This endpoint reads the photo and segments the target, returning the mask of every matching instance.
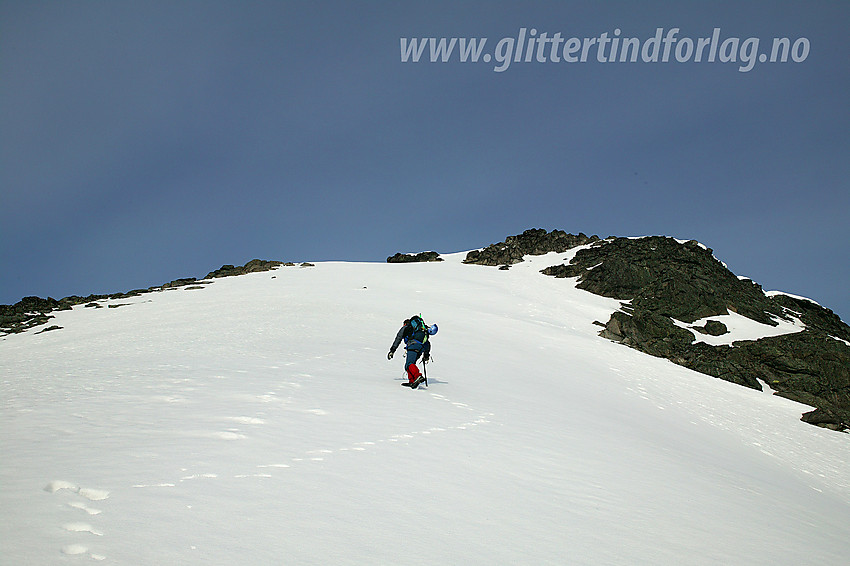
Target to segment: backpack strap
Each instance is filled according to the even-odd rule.
[[[415,315],[408,320],[413,332],[409,338],[424,345],[428,340],[429,335],[428,328],[421,316]]]

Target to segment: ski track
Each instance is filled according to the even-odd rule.
[[[261,462],[246,464],[238,473],[224,473],[213,468],[193,471],[188,465],[178,469],[173,477],[142,480],[127,486],[135,490],[178,489],[189,482],[210,481],[214,482],[255,480],[264,481],[285,480],[287,476],[302,467],[315,466],[333,466],[336,459],[383,448],[391,449],[412,443],[438,441],[440,436],[457,431],[469,431],[492,422],[494,414],[435,392],[430,392],[425,385],[411,393],[401,389],[397,394],[426,396],[436,403],[449,406],[454,419],[424,428],[416,428],[381,437],[366,438],[334,447],[320,446]],[[98,539],[108,538],[109,514],[98,508],[92,507],[89,503],[107,501],[111,492],[101,489],[82,487],[71,481],[58,479],[50,482],[43,488],[45,492],[67,499],[65,510],[55,519],[62,533],[76,537],[74,541],[59,545],[59,553],[76,557],[85,556],[97,562],[108,558],[97,549]],[[245,394],[241,400],[265,405],[273,403],[294,412],[321,418],[329,413],[318,406],[303,408],[291,407],[292,399],[282,399],[277,390],[262,393]],[[235,427],[224,430],[213,430],[194,432],[190,436],[222,441],[226,443],[243,441],[252,437],[250,430]],[[255,431],[275,423],[266,412],[253,415],[243,414],[219,417],[220,421],[240,425]],[[300,372],[278,385],[282,389],[300,391],[303,385],[290,379],[310,380],[314,376]],[[176,394],[151,397],[153,401],[169,404],[188,402],[186,398]],[[172,380],[170,387],[181,386],[184,392],[194,388],[194,379]],[[79,521],[79,514],[85,514],[90,522]],[[121,492],[123,487],[117,485],[112,491]],[[76,414],[77,418],[86,419],[86,414]]]
[[[240,473],[227,476],[209,471],[182,475],[169,481],[161,481],[133,484],[132,488],[173,488],[186,481],[213,479],[225,479],[229,477],[236,479],[255,478],[263,479],[276,477],[273,472],[281,472],[305,463],[328,462],[332,461],[333,457],[348,453],[364,452],[382,445],[411,442],[418,438],[437,436],[441,433],[468,430],[491,422],[495,414],[481,411],[465,403],[456,402],[441,394],[428,392],[428,387],[422,387],[416,391],[429,394],[431,398],[439,402],[449,404],[458,411],[459,418],[454,422],[417,430],[411,430],[384,437],[359,441],[335,448],[324,447],[307,450],[276,462],[256,464]],[[212,431],[201,435],[224,440],[236,440],[249,438],[249,435],[233,432]],[[263,418],[244,416],[224,417],[225,420],[251,425],[261,426],[266,424],[267,420]],[[314,408],[301,410],[305,413],[321,416],[327,413],[321,409]],[[266,403],[268,393],[257,398]],[[182,468],[180,472],[188,472],[188,468]]]
[[[547,526],[560,522],[592,542],[569,551],[600,559],[625,557],[604,547],[618,537],[639,548],[636,563],[723,563],[737,543],[749,559],[776,557],[787,538],[788,560],[800,558],[800,540],[781,518],[789,509],[801,515],[805,534],[831,546],[821,556],[834,557],[844,548],[840,500],[848,501],[845,437],[796,425],[799,409],[773,397],[719,383],[599,340],[590,321],[606,317],[613,303],[574,293],[564,282],[536,275],[549,258],[515,266],[508,275],[467,266],[471,287],[451,299],[452,278],[433,280],[450,294],[436,323],[451,317],[438,348],[458,380],[433,374],[430,388],[403,389],[384,363],[384,350],[362,345],[384,339],[390,311],[408,313],[407,300],[386,308],[382,298],[356,314],[345,311],[345,287],[316,279],[308,291],[333,302],[313,313],[311,300],[264,322],[270,298],[285,305],[286,294],[258,284],[265,275],[218,281],[212,288],[141,316],[152,300],[109,311],[75,310],[55,313],[64,331],[36,336],[14,336],[5,343],[12,355],[2,369],[3,423],[13,425],[20,466],[4,476],[23,482],[41,472],[37,485],[7,489],[7,502],[24,502],[42,487],[40,506],[20,515],[51,533],[41,541],[62,559],[129,562],[140,552],[197,564],[232,563],[236,555],[209,537],[203,527],[220,528],[244,509],[255,509],[256,525],[240,524],[244,535],[264,526],[265,541],[277,541],[277,532],[259,522],[272,517],[297,535],[281,546],[303,559],[327,543],[314,528],[335,520],[340,501],[345,507],[338,526],[344,531],[322,563],[373,557],[372,548],[349,549],[363,538],[358,519],[381,523],[387,514],[414,513],[451,533],[449,550],[470,559],[486,544],[494,544],[492,554],[517,564],[527,551],[540,563],[565,563],[564,544]],[[769,545],[751,543],[726,530],[752,516],[739,500],[774,512],[764,518]],[[409,497],[393,488],[396,477],[422,461],[443,484],[427,483]],[[340,343],[325,344],[327,327],[339,319],[363,319],[367,336],[343,336]],[[695,488],[698,503],[709,508],[705,527],[675,505],[688,488]],[[675,530],[678,553],[655,561],[654,547],[641,544],[667,532]],[[641,507],[628,488],[664,497],[669,493],[656,476],[672,479],[669,502]],[[477,352],[492,343],[513,345],[481,370]],[[502,539],[515,535],[534,538],[534,549],[495,545],[491,533]],[[173,312],[176,344],[162,337],[161,316]],[[22,556],[38,548],[31,528],[13,550]],[[624,497],[628,508],[647,515],[616,524]],[[688,538],[703,529],[726,540],[715,545]],[[364,495],[364,507],[336,495],[329,487]],[[221,324],[217,308],[222,303],[243,305]],[[383,274],[434,269],[417,265],[402,268],[375,266]],[[729,452],[745,458],[742,474],[723,458]],[[715,465],[690,445],[703,438]],[[266,496],[285,496],[270,513],[264,506]],[[380,558],[407,556],[408,542]],[[394,284],[404,289],[420,283],[407,275]],[[711,474],[694,479],[687,471],[708,466]],[[154,296],[163,303],[181,296],[176,291]],[[256,311],[244,311],[242,297],[256,301]],[[260,549],[249,563],[269,563]],[[370,287],[396,288],[377,277]],[[498,300],[508,315],[490,312]],[[749,473],[771,479],[762,483],[750,480]],[[477,502],[462,499],[478,489]],[[198,527],[195,513],[209,514]],[[709,555],[689,554],[690,545]],[[635,449],[618,438],[637,440]],[[783,500],[785,485],[795,490]],[[533,373],[525,360],[534,355]],[[507,319],[511,334],[499,328]],[[474,315],[477,324],[462,327]],[[775,506],[759,499],[777,498]]]

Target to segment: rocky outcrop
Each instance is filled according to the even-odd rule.
[[[183,278],[171,281],[171,282],[163,284],[161,287],[163,289],[174,288],[186,286],[191,285],[197,281],[197,279],[193,277],[191,278]]]
[[[696,326],[692,326],[693,329],[704,334],[712,336],[721,336],[728,333],[728,328],[721,321],[709,320],[702,327]]]
[[[104,295],[91,295],[84,297],[74,295],[57,300],[50,297],[45,299],[33,296],[26,297],[13,305],[0,305],[0,332],[8,334],[22,332],[34,327],[45,324],[54,317],[48,313],[55,311],[68,310],[79,304],[96,305],[96,301],[108,299],[120,299],[140,295],[149,291],[149,289],[140,290]]]
[[[14,305],[0,305],[0,333],[19,333],[44,324],[54,317],[50,313],[54,311],[69,310],[74,306],[82,304],[92,308],[101,308],[97,301],[110,300],[118,300],[153,292],[179,288],[196,289],[202,288],[203,282],[193,277],[176,279],[162,285],[120,293],[106,294],[94,294],[83,297],[74,295],[58,300],[52,298],[26,297]],[[268,271],[280,265],[295,265],[291,263],[284,264],[278,261],[270,261],[254,259],[242,266],[225,265],[207,275],[205,279],[240,275],[255,272]],[[43,331],[59,329],[61,327],[52,327]]]
[[[387,263],[405,263],[428,262],[438,262],[443,260],[436,251],[426,251],[414,254],[397,253],[387,258]]]
[[[600,240],[597,236],[587,236],[582,233],[575,235],[558,230],[548,232],[543,229],[530,229],[517,236],[510,236],[503,242],[492,244],[481,250],[473,250],[467,254],[464,263],[492,266],[507,266],[521,262],[524,255],[541,255],[552,252],[563,252],[575,247]]]
[[[58,301],[52,298],[43,299],[34,296],[24,298],[14,305],[0,305],[0,329],[9,332],[21,332],[38,325],[45,324],[52,317],[47,314],[53,310],[60,309],[63,305]]]
[[[220,268],[207,274],[205,279],[209,279],[242,275],[249,273],[269,271],[279,266],[283,265],[283,262],[254,259],[245,264],[244,266],[224,265]]]
[[[578,251],[570,264],[549,267],[542,272],[557,277],[578,277],[577,286],[594,293],[624,301],[622,309],[613,313],[600,335],[652,355],[666,358],[691,369],[761,391],[763,381],[778,394],[818,408],[804,416],[804,421],[837,430],[847,430],[850,425],[850,327],[831,311],[810,301],[785,295],[767,296],[759,285],[748,279],[738,278],[714,257],[711,250],[693,241],[681,243],[671,238],[649,237],[640,239],[612,238]],[[778,320],[799,319],[806,327],[802,332],[734,343],[730,346],[712,346],[695,340],[695,334],[673,323],[673,319],[685,322],[726,314],[731,311],[762,323],[775,326]],[[708,321],[703,327],[691,327],[698,332],[716,336],[727,333],[727,328],[720,321]]]
[[[765,324],[776,325],[775,317],[785,317],[782,306],[770,301],[759,285],[748,279],[739,279],[712,255],[712,250],[694,241],[680,243],[672,238],[660,237],[641,238],[610,238],[586,249],[579,250],[570,264],[547,268],[543,273],[559,277],[579,277],[578,287],[599,295],[624,300],[631,300],[633,308],[688,322],[733,311]]]

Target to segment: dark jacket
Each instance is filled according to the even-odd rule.
[[[420,350],[427,341],[428,334],[427,327],[415,330],[409,322],[400,328],[390,349],[390,351],[394,353],[399,346],[402,340],[404,340],[407,349]]]

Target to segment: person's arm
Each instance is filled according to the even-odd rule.
[[[392,345],[390,348],[388,355],[388,359],[391,358],[394,353],[400,344],[403,338],[406,326],[402,326],[398,332]]]

